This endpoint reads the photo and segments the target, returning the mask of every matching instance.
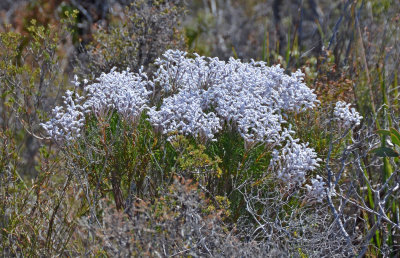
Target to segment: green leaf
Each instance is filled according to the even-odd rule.
[[[396,135],[393,134],[392,133],[391,138],[392,143],[398,146],[400,146],[400,137],[399,139]]]
[[[385,130],[381,129],[382,130],[377,130],[376,132],[381,135],[391,136],[391,132],[389,130]]]
[[[390,148],[386,147],[378,147],[380,148],[373,149],[371,152],[375,153],[377,156],[382,157],[399,157],[399,153],[396,151]]]
[[[400,146],[400,134],[395,128],[391,127],[390,129],[391,135],[391,139],[394,144],[398,146]]]

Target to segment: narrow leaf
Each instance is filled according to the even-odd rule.
[[[392,142],[398,146],[400,146],[400,134],[395,128],[391,127],[390,129]]]
[[[391,132],[389,130],[385,130],[382,129],[378,130],[376,132],[381,135],[391,136]]]
[[[399,153],[396,151],[390,148],[386,147],[378,147],[380,148],[373,149],[371,152],[375,153],[377,156],[382,157],[399,157]]]
[[[396,136],[393,134],[392,133],[391,138],[392,143],[398,146],[400,146],[400,139]]]

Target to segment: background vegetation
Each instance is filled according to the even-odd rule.
[[[288,1],[282,0],[252,1],[206,0],[202,1],[50,0],[5,0],[0,3],[0,250],[3,256],[200,256],[248,257],[283,256],[305,257],[324,256],[397,257],[400,248],[399,157],[400,145],[399,122],[400,2],[396,0],[320,0]],[[305,83],[317,93],[320,104],[314,110],[287,116],[299,139],[310,144],[322,161],[319,168],[310,173],[306,183],[311,184],[311,178],[320,175],[327,185],[322,201],[310,200],[304,185],[288,189],[269,169],[272,152],[262,144],[247,148],[237,131],[227,129],[217,135],[217,142],[204,142],[192,137],[176,136],[172,141],[152,128],[144,113],[133,126],[114,113],[103,120],[88,116],[82,139],[66,145],[50,140],[40,124],[51,119],[51,110],[63,101],[62,97],[67,89],[82,93],[84,79],[91,83],[103,72],[107,73],[113,68],[137,72],[142,68],[151,77],[157,68],[154,63],[168,49],[180,49],[226,60],[230,57],[266,62],[270,65],[280,64],[288,74],[300,68],[305,74]],[[363,117],[361,125],[345,128],[333,120],[334,105],[339,100],[351,103]],[[152,98],[152,104],[159,105],[163,96],[161,90]],[[77,74],[80,82],[72,78]]]

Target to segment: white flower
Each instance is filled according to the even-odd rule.
[[[103,73],[97,80],[99,82],[88,85],[85,88],[88,97],[83,106],[87,112],[93,112],[96,116],[101,117],[105,116],[114,110],[121,114],[125,119],[129,120],[136,121],[144,109],[146,109],[149,100],[148,96],[152,93],[146,89],[152,82],[148,82],[142,74],[135,74],[128,71],[119,72],[118,73],[114,67],[108,74]]]
[[[311,179],[311,185],[308,185],[307,183],[306,187],[308,192],[308,196],[311,198],[315,199],[319,202],[322,202],[323,200],[326,196],[326,192],[327,188],[326,184],[323,180],[323,178],[318,175],[317,174],[316,178]]]
[[[46,130],[48,135],[52,138],[57,141],[70,141],[75,138],[80,136],[80,131],[84,124],[85,120],[82,106],[78,104],[82,101],[83,97],[80,97],[78,94],[71,91],[67,91],[65,96],[63,96],[65,108],[61,106],[56,106],[52,112],[54,117],[49,121],[40,125]]]
[[[350,108],[350,104],[347,103],[342,101],[338,101],[335,106],[334,111],[334,115],[335,119],[341,122],[344,128],[348,128],[352,126],[356,126],[360,124],[360,122],[363,117],[359,115],[359,114],[354,108]]]
[[[272,154],[272,158],[270,166],[271,167],[278,172],[278,178],[285,182],[289,186],[301,185],[305,182],[307,173],[308,172],[313,170],[319,166],[318,162],[322,161],[320,160],[313,149],[308,147],[308,143],[305,144],[303,143],[300,144],[298,139],[293,139],[290,137],[287,141],[286,145],[279,151],[275,149]]]
[[[116,72],[114,67],[110,73],[101,75],[97,80],[98,82],[85,86],[86,99],[71,91],[67,91],[64,97],[64,102],[65,108],[59,105],[53,109],[53,118],[48,122],[41,124],[51,138],[57,141],[67,140],[67,142],[80,137],[80,133],[85,121],[85,113],[92,113],[98,118],[102,117],[104,118],[112,112],[116,111],[128,121],[135,122],[146,108],[149,100],[148,95],[152,93],[147,90],[147,86],[152,87],[152,82],[147,81],[147,76],[140,73],[135,74],[128,71]],[[80,86],[76,75],[73,82],[75,86]],[[84,80],[84,85],[88,82]]]
[[[220,122],[219,120],[213,112],[205,113],[202,108],[201,98],[198,94],[185,91],[179,93],[165,99],[159,111],[157,111],[155,107],[151,108],[148,113],[150,122],[156,127],[160,128],[164,134],[169,134],[175,132],[185,135],[192,135],[201,139],[204,140],[213,138],[215,133],[221,129]]]
[[[268,67],[265,62],[256,62],[244,63],[239,60],[232,58],[227,62],[221,61],[217,58],[207,58],[195,54],[195,58],[186,58],[187,53],[176,50],[169,50],[164,53],[163,57],[155,62],[159,67],[154,81],[168,97],[164,101],[159,111],[154,109],[149,113],[151,122],[166,132],[181,131],[178,127],[181,115],[174,118],[172,114],[181,114],[178,108],[185,104],[178,103],[178,100],[187,103],[189,99],[196,107],[186,109],[186,117],[198,117],[197,112],[211,114],[212,128],[206,128],[210,123],[195,123],[199,128],[191,127],[191,130],[185,130],[185,134],[191,131],[195,134],[204,131],[212,132],[206,135],[211,139],[215,133],[224,125],[235,126],[247,143],[266,142],[279,144],[282,131],[282,125],[286,122],[282,116],[285,111],[299,112],[314,107],[317,102],[315,93],[303,83],[303,74],[298,71],[290,76],[285,74],[283,69],[279,66]],[[170,100],[173,94],[183,94],[178,99]],[[206,112],[210,109],[214,112]],[[171,114],[166,117],[165,113]],[[219,124],[215,121],[219,119]]]

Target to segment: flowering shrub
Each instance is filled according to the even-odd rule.
[[[305,180],[306,173],[318,167],[318,159],[316,153],[306,144],[298,144],[299,140],[292,137],[295,132],[289,128],[285,128],[287,112],[298,112],[315,107],[317,103],[316,96],[303,82],[303,74],[299,71],[290,76],[285,74],[283,69],[278,66],[269,67],[263,62],[244,63],[232,58],[227,62],[221,61],[217,58],[206,58],[195,54],[195,59],[188,58],[186,52],[169,50],[156,62],[159,67],[156,73],[156,81],[166,96],[160,108],[152,107],[148,113],[150,122],[160,128],[164,134],[175,132],[192,135],[204,139],[217,140],[213,137],[223,128],[236,128],[244,139],[246,145],[250,147],[257,143],[266,143],[272,148],[284,146],[281,150],[281,156],[276,148],[273,152],[274,156],[272,166],[278,173],[278,177],[289,184],[302,184]]]
[[[168,50],[156,63],[158,67],[153,80],[148,80],[146,73],[117,72],[114,68],[107,74],[102,74],[95,83],[85,86],[85,100],[78,95],[68,91],[65,100],[66,109],[57,106],[54,110],[54,118],[42,125],[50,136],[57,140],[64,139],[68,141],[80,136],[80,131],[85,119],[83,112],[92,114],[100,121],[106,120],[115,111],[126,121],[136,122],[143,111],[148,109],[148,121],[170,139],[176,133],[197,138],[204,142],[208,140],[217,141],[217,135],[224,128],[228,130],[237,130],[244,140],[247,149],[259,143],[267,145],[273,156],[269,168],[277,173],[277,177],[291,187],[303,184],[306,180],[307,173],[317,168],[320,160],[314,150],[292,136],[296,133],[285,119],[291,112],[297,113],[314,107],[318,102],[313,91],[303,83],[303,74],[298,71],[290,76],[285,74],[283,69],[278,66],[269,67],[263,62],[244,63],[232,58],[227,63],[216,58],[206,58],[196,54],[194,59],[187,57],[187,53],[177,50]],[[150,92],[148,88],[157,88],[164,97],[160,106],[148,107]]]

